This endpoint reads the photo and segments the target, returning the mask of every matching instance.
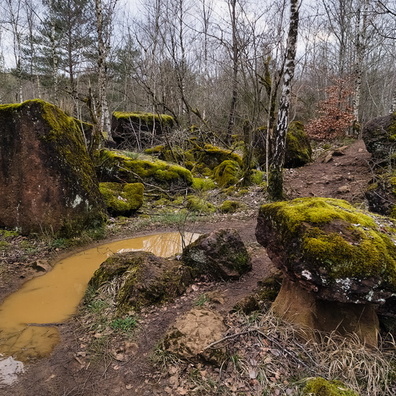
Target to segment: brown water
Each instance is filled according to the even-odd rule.
[[[21,289],[8,297],[0,307],[0,354],[11,356],[24,360],[48,355],[59,341],[59,333],[56,327],[50,325],[63,322],[75,313],[77,307],[83,296],[89,281],[96,269],[110,256],[125,249],[150,251],[158,256],[169,257],[181,251],[182,239],[180,233],[163,233],[114,242],[83,251],[58,262],[51,271],[24,284]],[[197,238],[198,234],[185,233],[184,242],[188,244]]]

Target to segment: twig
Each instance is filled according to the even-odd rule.
[[[216,345],[224,341],[241,336],[248,334],[255,333],[259,334],[260,335],[269,341],[274,344],[286,354],[310,371],[313,371],[309,366],[300,359],[293,353],[289,351],[285,348],[277,341],[271,337],[266,335],[260,330],[256,328],[252,329],[238,333],[227,336],[206,346],[203,350],[204,351],[211,348]]]

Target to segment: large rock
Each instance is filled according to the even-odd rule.
[[[163,141],[163,135],[169,133],[176,123],[172,116],[164,114],[158,114],[139,112],[114,112],[112,118],[112,132],[113,138],[118,148],[133,150],[141,150],[150,147]]]
[[[119,152],[103,149],[97,155],[96,161],[97,165],[96,169],[100,182],[135,183],[140,182],[150,184],[166,190],[170,192],[176,192],[177,190],[186,189],[192,185],[193,180],[191,172],[184,167],[159,160],[155,160],[132,158],[125,155]]]
[[[268,256],[285,274],[281,291],[274,303],[275,310],[290,319],[310,327],[321,328],[313,323],[308,323],[317,315],[322,322],[332,323],[326,330],[346,328],[362,334],[361,338],[372,344],[378,330],[378,320],[366,304],[383,304],[396,293],[396,224],[390,219],[356,209],[345,201],[325,198],[301,198],[287,202],[279,202],[262,206],[259,213],[256,234],[258,242],[267,248]],[[330,311],[328,302],[342,303],[342,311],[339,305],[333,311],[339,314],[333,321],[326,317]],[[300,320],[302,310],[299,306],[312,309],[308,319]],[[351,318],[358,318],[361,313],[368,322],[351,324]]]
[[[182,259],[185,264],[192,268],[194,277],[205,275],[214,280],[220,280],[237,279],[243,274],[251,270],[251,261],[245,246],[238,233],[232,229],[221,229],[213,232],[209,234],[201,235],[196,241],[189,245],[183,250]]]
[[[96,226],[104,221],[103,204],[93,166],[84,144],[83,135],[80,124],[56,107],[41,100],[31,100],[20,104],[0,105],[0,227],[17,228],[23,233],[42,232],[69,235],[75,234],[85,228]]]
[[[113,289],[116,290],[114,302],[119,312],[127,312],[132,309],[139,310],[144,307],[169,301],[183,293],[192,280],[189,268],[183,266],[179,261],[158,257],[153,254],[148,252],[137,251],[114,254],[105,261],[94,274],[89,283],[91,290],[97,290],[103,285],[113,283]]]
[[[396,172],[392,171],[390,172],[386,172],[376,175],[375,179],[369,186],[365,194],[370,210],[376,213],[394,218],[396,218]]]
[[[395,153],[396,147],[396,113],[394,113],[389,115],[377,118],[367,123],[363,128],[362,135],[364,141],[367,149],[372,155],[373,162],[375,166],[387,164],[394,164],[396,159]]]

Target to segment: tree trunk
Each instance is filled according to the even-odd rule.
[[[283,84],[278,113],[277,124],[274,137],[275,141],[273,155],[269,169],[268,186],[269,199],[275,201],[284,199],[283,188],[283,168],[285,160],[287,130],[289,123],[289,115],[291,92],[291,82],[294,76],[295,66],[295,59],[298,34],[299,12],[299,0],[290,0],[290,23],[288,35],[285,60],[285,68],[283,76]]]

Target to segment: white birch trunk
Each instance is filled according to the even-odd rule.
[[[283,168],[285,160],[287,130],[289,123],[289,114],[291,94],[291,83],[294,76],[295,66],[295,60],[298,34],[299,14],[299,0],[290,0],[290,22],[287,43],[285,61],[285,67],[283,77],[283,84],[278,113],[277,124],[274,137],[275,139],[274,149],[271,162],[269,169],[268,188],[269,198],[274,201],[284,199],[283,192]]]

